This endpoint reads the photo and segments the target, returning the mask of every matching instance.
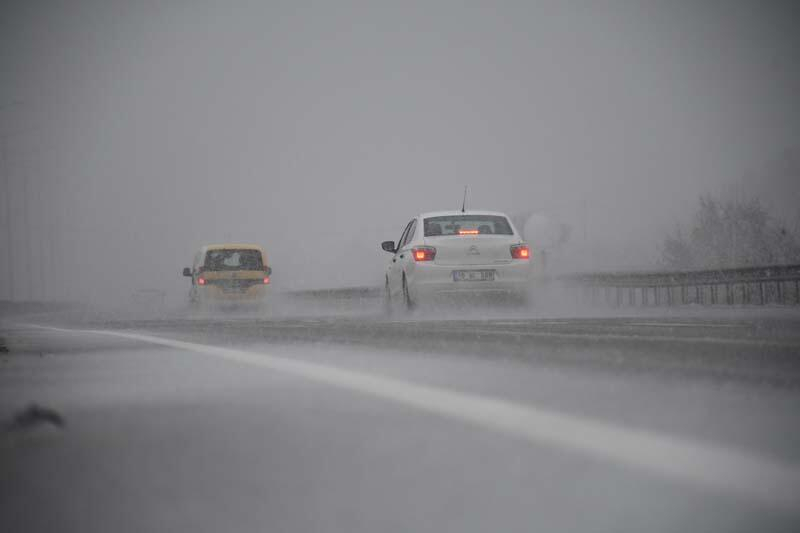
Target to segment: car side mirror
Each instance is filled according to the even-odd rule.
[[[271,276],[272,274],[272,269],[270,266],[266,266],[265,268],[265,272],[267,276]]]
[[[394,241],[383,241],[381,245],[382,249],[387,252],[394,253],[396,252]]]
[[[191,268],[187,267],[183,269],[183,276],[190,277],[192,276]]]

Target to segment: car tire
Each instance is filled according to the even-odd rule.
[[[390,315],[392,311],[392,302],[390,289],[389,282],[387,276],[385,283],[383,298],[383,310],[386,315]]]
[[[405,309],[410,312],[416,307],[410,296],[409,290],[405,274],[403,274],[402,282],[403,296],[403,301]]]

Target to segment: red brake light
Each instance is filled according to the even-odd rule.
[[[202,277],[199,277],[197,281],[198,285],[204,285],[206,284],[206,280]]]
[[[417,247],[412,249],[412,253],[414,260],[418,262],[425,261],[434,261],[436,253],[436,249],[432,247]]]
[[[458,234],[461,235],[477,235],[479,234],[479,230],[475,229],[476,230],[458,230]]]
[[[528,244],[520,244],[511,246],[511,254],[512,258],[517,259],[530,259],[530,250]]]
[[[266,275],[263,279],[263,284],[269,284],[270,282],[270,278],[267,276]]]

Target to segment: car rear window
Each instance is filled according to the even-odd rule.
[[[209,271],[252,270],[263,270],[263,263],[260,251],[251,249],[220,249],[218,250],[211,250],[206,253],[204,265],[204,270]]]
[[[512,235],[513,233],[511,226],[506,217],[495,215],[454,215],[425,218],[424,223],[424,236],[429,237],[436,236],[482,234]]]

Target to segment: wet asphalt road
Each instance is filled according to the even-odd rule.
[[[800,401],[800,314],[781,312],[718,317],[711,313],[578,318],[472,317],[440,320],[429,317],[269,318],[246,316],[175,316],[158,320],[113,317],[72,320],[43,316],[5,316],[0,333],[8,352],[0,355],[0,529],[14,531],[797,531],[800,519]],[[64,427],[34,417],[15,419],[32,402],[61,415]],[[42,330],[31,323],[63,328]]]

